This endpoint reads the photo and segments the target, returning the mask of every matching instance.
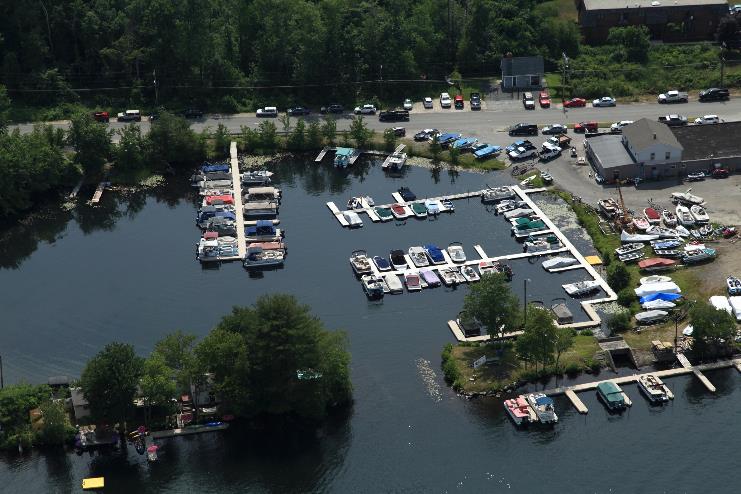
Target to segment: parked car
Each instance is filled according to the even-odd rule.
[[[471,110],[480,110],[481,108],[481,102],[480,93],[476,92],[472,92],[470,95],[470,106]]]
[[[549,94],[547,91],[541,91],[539,95],[539,103],[542,109],[543,108],[550,108],[551,104],[551,102]]]
[[[605,96],[598,99],[593,100],[592,105],[593,103],[593,107],[612,107],[616,106],[616,101],[613,97]]]
[[[562,149],[569,149],[571,142],[571,138],[565,134],[561,134],[559,135],[550,137],[545,141],[557,146]],[[573,148],[574,153],[576,148]]]
[[[201,118],[203,117],[203,113],[204,112],[199,109],[193,108],[189,108],[183,111],[183,116],[187,119],[196,119]]]
[[[308,115],[311,113],[309,109],[301,106],[295,106],[297,107],[292,107],[288,109],[288,114],[291,116],[301,116]]]
[[[383,111],[379,113],[379,121],[387,121],[391,122],[396,121],[409,121],[409,111],[405,110],[391,110],[387,111]]]
[[[141,122],[141,114],[140,110],[126,110],[125,112],[121,112],[117,114],[117,121],[122,122],[129,122],[134,121]]]
[[[446,92],[444,92],[440,94],[440,104],[442,108],[450,108],[451,106],[451,100],[450,95]]]
[[[533,135],[538,135],[538,130],[537,125],[533,124],[523,123],[519,123],[514,125],[509,128],[508,132],[510,136]]]
[[[406,131],[405,127],[394,127],[390,129],[394,134],[395,136],[400,137],[405,137],[406,133]]]
[[[278,112],[277,107],[271,106],[258,109],[256,113],[256,117],[270,118],[274,118],[278,116]]]
[[[518,148],[519,147],[530,148],[535,149],[535,147],[530,140],[519,140],[514,142],[505,148],[505,150],[507,154],[512,151]]]
[[[554,135],[565,134],[568,130],[566,126],[562,124],[552,124],[541,129],[541,133],[545,135]]]
[[[527,109],[535,109],[535,104],[533,96],[531,92],[525,92],[522,99],[524,108]]]
[[[566,108],[585,107],[587,102],[585,99],[581,98],[573,98],[569,100],[568,100],[563,103],[563,107]]]
[[[408,98],[404,100],[403,105],[403,109],[409,111],[411,111],[413,107],[413,104],[411,99]]]
[[[330,114],[340,114],[344,112],[344,109],[342,105],[338,104],[331,104],[325,107],[321,107],[320,112],[320,113],[325,114],[329,113]]]
[[[725,168],[716,168],[711,172],[712,177],[718,179],[723,178],[727,178],[729,175],[729,170]]]
[[[686,176],[686,180],[689,181],[704,181],[704,180],[706,176],[705,172],[701,171],[697,171],[699,172],[690,173]]]
[[[432,109],[433,107],[433,102],[431,97],[425,97],[423,100],[423,107],[426,109]]]
[[[613,123],[609,129],[613,132],[622,132],[623,128],[633,123],[633,121],[632,121],[624,120],[626,121],[621,121]]]
[[[454,107],[457,109],[463,109],[464,107],[464,100],[462,95],[459,94],[454,97]]]
[[[366,115],[371,115],[375,114],[377,110],[375,106],[371,104],[365,104],[361,107],[355,107],[354,112],[357,116],[359,114]]]
[[[599,127],[598,122],[594,121],[584,121],[574,125],[574,132],[580,133],[591,132],[597,132]]]
[[[110,112],[105,111],[101,111],[99,112],[95,112],[93,113],[93,117],[95,121],[100,122],[108,123],[110,118],[109,113]]]
[[[674,114],[670,114],[672,115],[660,116],[657,121],[664,123],[669,126],[682,126],[687,125],[688,121],[687,122],[687,117],[680,115]]]
[[[728,100],[730,97],[729,90],[725,88],[710,88],[705,90],[704,90],[699,93],[699,101],[703,102],[712,101],[721,101]]]
[[[716,115],[704,115],[704,116],[696,118],[694,122],[697,125],[716,124],[720,123],[720,118]]]
[[[680,92],[676,90],[670,90],[665,93],[659,94],[658,99],[658,103],[662,104],[671,103],[688,103],[688,94],[685,92]]]
[[[508,153],[509,158],[512,160],[521,160],[532,157],[537,155],[537,150],[533,147],[518,147]]]

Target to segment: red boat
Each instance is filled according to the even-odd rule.
[[[391,209],[393,216],[397,219],[403,219],[408,217],[412,215],[413,213],[400,204],[396,203],[391,205]]]
[[[234,202],[233,196],[229,195],[213,195],[211,196],[206,196],[205,201],[206,205],[223,204],[233,204]]]
[[[657,271],[669,269],[673,267],[677,264],[676,260],[664,258],[650,258],[638,262],[638,265],[641,270],[650,271]]]
[[[643,211],[645,217],[650,224],[660,224],[661,220],[661,216],[658,211],[651,207],[646,207]]]

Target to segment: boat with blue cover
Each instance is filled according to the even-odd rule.
[[[452,143],[452,148],[462,150],[467,149],[474,145],[478,142],[478,139],[471,137],[463,137],[456,140]]]
[[[355,150],[351,148],[338,147],[336,150],[334,160],[334,166],[340,168],[346,168],[350,164],[349,162],[352,155],[354,154]]]
[[[236,221],[236,214],[232,211],[203,211],[197,219],[197,223],[200,228],[204,228],[208,225],[209,221],[213,218],[222,218],[233,221]]]
[[[457,140],[461,138],[461,133],[444,133],[439,135],[437,139],[439,144],[443,146],[446,146]]]
[[[486,145],[474,151],[474,156],[479,159],[484,159],[499,153],[502,149],[502,146],[491,145]]]
[[[441,250],[436,245],[432,244],[426,244],[423,248],[433,264],[443,264],[446,262],[443,254]]]
[[[372,259],[379,271],[388,271],[391,269],[391,265],[388,260],[384,257],[380,256],[374,256]]]
[[[532,393],[526,396],[527,401],[534,411],[539,421],[545,424],[554,423],[558,422],[558,417],[556,413],[553,400],[549,397],[542,393]]]
[[[201,167],[201,172],[205,173],[218,172],[230,172],[230,164],[218,164],[204,163]]]
[[[282,231],[274,226],[272,220],[257,220],[255,226],[246,227],[246,241],[249,242],[272,241],[278,241],[284,236]]]

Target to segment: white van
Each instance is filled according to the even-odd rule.
[[[278,116],[278,112],[277,107],[266,107],[257,110],[256,115],[258,117],[276,117]]]
[[[121,112],[117,114],[117,121],[122,122],[136,121],[141,122],[141,114],[140,110],[126,110],[125,112]]]
[[[440,94],[440,104],[442,108],[450,108],[451,106],[451,100],[450,95],[446,92],[444,92]]]

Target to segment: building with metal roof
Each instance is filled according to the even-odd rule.
[[[517,57],[507,56],[503,57],[500,64],[502,79],[502,91],[516,91],[540,89],[542,87],[544,75],[544,64],[542,56],[537,56]]]

